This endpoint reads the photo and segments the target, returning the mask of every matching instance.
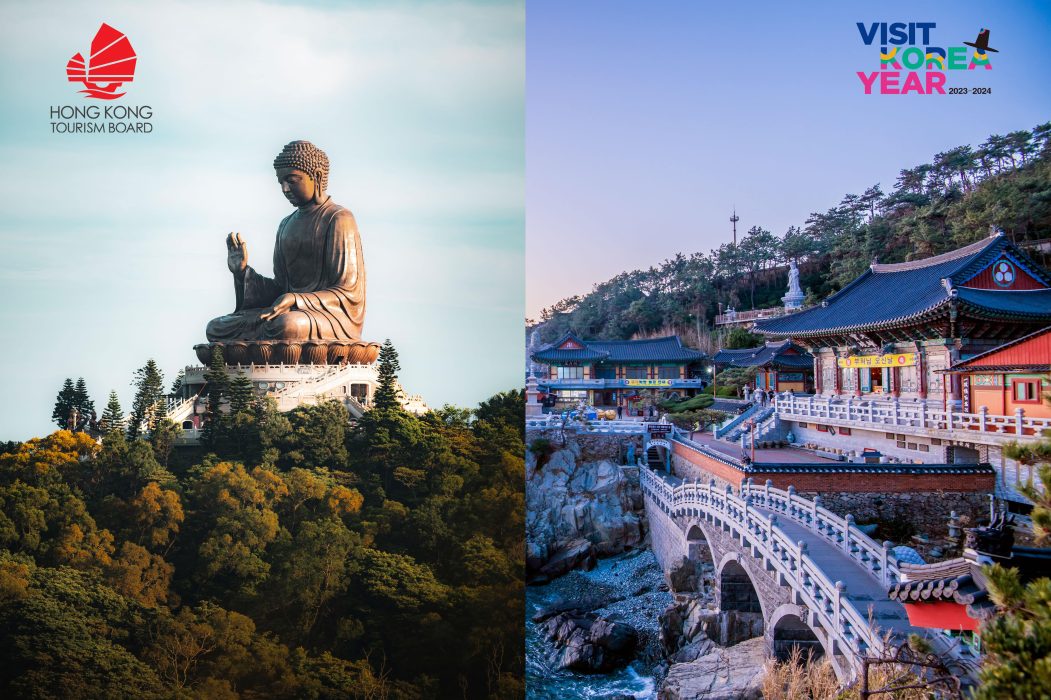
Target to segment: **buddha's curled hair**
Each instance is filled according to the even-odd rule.
[[[327,190],[327,183],[329,168],[328,155],[308,141],[298,140],[287,144],[275,159],[273,164],[275,169],[284,168],[292,168],[301,170],[310,174],[318,183],[322,191]]]

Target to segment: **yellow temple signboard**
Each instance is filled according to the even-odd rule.
[[[625,381],[627,386],[636,387],[670,387],[672,382],[668,379],[626,379]]]
[[[868,355],[853,356],[845,358],[838,358],[837,363],[840,368],[868,368],[901,367],[912,366],[916,365],[916,353],[903,353],[902,354]]]

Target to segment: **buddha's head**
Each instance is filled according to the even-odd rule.
[[[291,141],[274,160],[274,167],[284,195],[294,206],[302,207],[312,203],[320,203],[324,201],[329,167],[329,162],[326,154],[308,141]]]

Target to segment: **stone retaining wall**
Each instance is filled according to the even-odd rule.
[[[685,538],[681,528],[667,515],[662,510],[651,503],[647,503],[646,516],[649,526],[649,533],[651,549],[662,569],[667,573],[672,566],[677,566],[687,553]]]

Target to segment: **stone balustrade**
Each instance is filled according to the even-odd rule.
[[[983,406],[977,414],[943,409],[922,401],[911,402],[894,399],[834,398],[812,395],[799,395],[787,393],[777,395],[775,403],[776,410],[781,419],[802,422],[819,422],[838,426],[908,434],[998,445],[1014,441],[1028,442],[1040,439],[1044,431],[1051,429],[1051,418],[1027,417],[1021,407],[1009,416],[991,414]]]
[[[874,598],[863,594],[853,600],[843,579],[854,578],[856,586],[861,571],[884,591],[899,578],[899,569],[888,542],[877,543],[856,528],[850,515],[841,517],[823,507],[818,497],[812,500],[798,496],[792,486],[786,490],[774,489],[769,481],[763,486],[755,486],[748,479],[736,494],[730,485],[720,490],[714,483],[682,482],[644,468],[640,472],[640,482],[649,507],[657,507],[671,518],[702,518],[734,536],[755,557],[762,560],[764,569],[776,578],[779,585],[791,587],[795,601],[810,610],[810,627],[821,629],[831,647],[829,653],[841,656],[856,672],[862,657],[886,653],[913,629],[899,619],[883,628],[872,616],[868,608]],[[826,571],[810,557],[806,539],[791,539],[779,524],[783,519],[804,526],[807,538],[817,537],[834,546],[843,556],[835,570]],[[974,674],[976,666],[968,651],[936,637],[933,642],[937,651],[964,675]]]

